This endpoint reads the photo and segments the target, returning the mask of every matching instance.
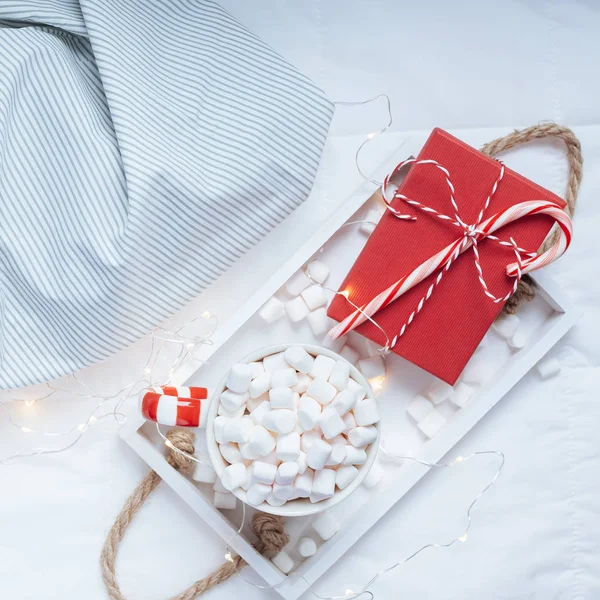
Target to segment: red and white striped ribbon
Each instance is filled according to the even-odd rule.
[[[386,349],[392,348],[407,329],[441,280],[444,273],[448,271],[458,256],[472,247],[479,280],[485,294],[494,302],[505,302],[515,291],[522,275],[533,271],[551,263],[562,255],[569,246],[572,236],[572,223],[566,212],[552,202],[540,200],[525,201],[510,207],[484,220],[485,213],[504,175],[504,165],[500,163],[500,172],[479,213],[476,223],[469,225],[459,217],[459,210],[454,195],[454,189],[448,170],[436,161],[409,159],[400,163],[384,180],[382,186],[382,196],[389,210],[398,218],[404,220],[416,220],[414,216],[403,214],[391,205],[392,198],[399,198],[409,204],[462,230],[459,238],[379,294],[368,303],[356,310],[329,331],[329,337],[335,339],[354,329],[416,285],[434,273],[439,272],[399,331],[389,343]],[[442,172],[449,190],[454,216],[448,216],[396,192],[390,200],[388,196],[390,179],[403,168],[412,163],[419,165],[430,165]],[[512,238],[507,242],[492,234],[504,226],[527,216],[546,213],[558,223],[560,235],[556,243],[542,254],[527,251],[519,247]],[[492,240],[502,246],[512,248],[517,261],[506,266],[507,275],[515,278],[511,291],[504,296],[496,297],[489,289],[484,277],[480,262],[478,243],[485,239]]]

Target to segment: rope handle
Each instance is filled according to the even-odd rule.
[[[521,144],[539,139],[556,138],[564,142],[566,150],[568,166],[568,173],[567,186],[564,197],[566,204],[565,211],[572,217],[575,211],[582,175],[583,162],[580,142],[571,129],[552,123],[545,123],[518,130],[487,143],[480,149],[482,153],[495,156]],[[533,280],[526,274],[518,284],[516,291],[504,306],[503,311],[510,314],[514,314],[522,302],[531,300],[535,295]],[[540,248],[540,252],[545,252],[556,243],[560,235],[559,230],[555,227]]]
[[[121,510],[106,539],[101,555],[101,567],[103,580],[109,596],[111,600],[126,600],[118,584],[116,576],[116,562],[119,546],[134,517],[161,481],[160,475],[151,470],[137,486]],[[285,530],[282,517],[256,511],[250,527],[258,539],[255,548],[262,554],[277,554],[289,541],[289,537]],[[247,563],[240,557],[234,554],[231,562],[227,561],[206,577],[199,580],[169,600],[192,600],[228,579],[244,567]],[[194,433],[188,430],[173,429],[167,432],[166,437],[175,448],[190,455],[194,454]],[[182,473],[188,472],[194,462],[186,456],[172,449],[166,460],[173,468]]]

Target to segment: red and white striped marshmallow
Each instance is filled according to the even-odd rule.
[[[390,178],[406,165],[413,163],[434,166],[444,174],[450,193],[450,201],[455,213],[453,218],[395,192],[395,196],[416,207],[461,229],[461,234],[456,241],[452,243],[375,297],[370,302],[356,310],[329,331],[329,337],[335,339],[354,329],[416,285],[437,271],[437,276],[398,333],[392,340],[388,347],[393,347],[422,308],[424,304],[458,256],[468,249],[472,247],[479,280],[485,294],[495,302],[504,302],[514,293],[522,275],[533,271],[549,264],[561,256],[569,246],[572,238],[572,224],[568,215],[563,209],[551,202],[538,200],[526,201],[512,206],[483,221],[484,213],[504,174],[504,165],[500,165],[500,173],[483,205],[475,225],[469,225],[460,219],[454,195],[454,188],[448,171],[434,160],[423,160],[409,159],[400,163],[384,180],[382,187],[383,197],[392,213],[399,219],[415,219],[408,215],[403,215],[392,207],[386,193]],[[530,253],[518,247],[514,240],[505,241],[492,234],[505,225],[524,217],[536,214],[548,214],[558,223],[559,236],[555,244],[542,254]],[[506,267],[507,274],[515,278],[513,289],[504,297],[496,297],[489,290],[482,273],[477,246],[484,239],[489,239],[514,250],[517,260]]]
[[[140,393],[140,409],[142,416],[148,420],[167,426],[196,427],[205,427],[208,414],[208,392],[206,388],[167,388],[150,388]],[[181,397],[174,394],[173,390],[183,391],[189,389],[193,397]]]

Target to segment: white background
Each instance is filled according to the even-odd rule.
[[[564,364],[560,377],[543,382],[531,373],[464,440],[457,453],[493,448],[506,452],[507,465],[495,489],[476,507],[470,541],[450,550],[432,550],[382,578],[373,588],[376,600],[392,598],[572,600],[600,598],[600,486],[599,482],[600,286],[597,275],[600,177],[600,111],[597,66],[600,56],[600,6],[585,1],[471,2],[413,2],[338,0],[224,0],[226,8],[325,89],[331,100],[361,100],[386,92],[391,97],[395,120],[392,133],[371,143],[364,162],[375,165],[406,138],[423,136],[438,125],[477,145],[513,129],[549,119],[572,127],[582,142],[585,165],[572,249],[550,271],[585,312],[583,320],[552,352]],[[41,600],[48,598],[99,600],[107,597],[100,578],[99,554],[106,533],[128,494],[148,468],[118,440],[115,423],[108,419],[97,423],[76,447],[67,453],[19,462],[0,470],[0,591],[2,598]],[[432,473],[344,557],[314,588],[323,596],[342,594],[427,542],[448,540],[462,531],[464,510],[490,472],[470,465],[463,471]],[[118,572],[127,598],[161,599],[173,595],[223,561],[223,543],[164,485],[140,514],[122,546]],[[383,104],[338,108],[311,201],[311,223],[325,218],[357,181],[351,155],[366,133],[379,128],[386,120]],[[66,429],[84,420],[94,403],[70,398],[12,412],[14,416],[33,428]],[[524,172],[559,194],[564,190],[566,172],[560,145],[542,143],[506,156],[509,165],[539,163],[539,172]],[[116,357],[81,375],[108,393],[138,375],[146,346],[143,341]],[[249,272],[234,291],[217,286],[195,304],[195,308],[219,304],[219,317],[226,318],[241,297],[261,284]],[[238,577],[211,592],[210,598],[276,598],[275,593],[257,591]],[[12,449],[34,445],[28,436],[8,427],[5,414],[0,417],[0,446],[3,457]]]

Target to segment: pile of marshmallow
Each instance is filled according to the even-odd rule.
[[[278,507],[293,499],[308,498],[313,504],[332,497],[337,489],[342,490],[352,483],[359,473],[358,467],[367,461],[367,448],[378,438],[377,422],[380,418],[376,401],[367,396],[365,388],[350,376],[351,366],[345,359],[337,360],[325,355],[312,356],[301,346],[291,346],[283,352],[270,355],[258,362],[234,365],[229,373],[214,423],[214,435],[222,456],[229,465],[221,472],[220,485],[255,507],[265,502]]]

